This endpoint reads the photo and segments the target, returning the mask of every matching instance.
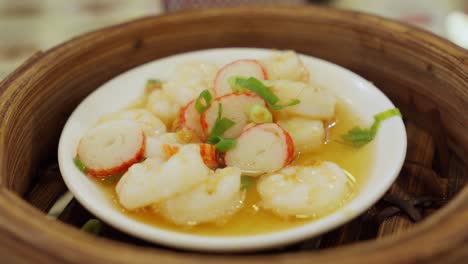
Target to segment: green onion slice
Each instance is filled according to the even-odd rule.
[[[79,170],[85,174],[87,174],[87,168],[82,162],[77,155],[76,157],[75,155],[75,159],[74,157],[73,161],[75,165]]]
[[[107,177],[103,179],[102,178],[102,182],[106,183],[107,184],[112,184],[118,182],[123,175],[121,174],[117,174],[119,175],[115,175]]]
[[[392,117],[397,116],[401,117],[402,115],[399,109],[397,108],[393,108],[379,113],[374,116],[374,119],[379,122],[381,122],[387,119]]]
[[[278,101],[279,103],[279,98],[265,85],[259,80],[253,77],[245,78],[240,77],[236,77],[234,83],[236,88],[237,87],[241,87],[255,93],[264,99],[268,104],[273,105],[275,105]]]
[[[300,103],[300,99],[293,99],[292,101],[282,105],[276,105],[280,100],[271,90],[270,88],[266,86],[263,82],[253,77],[246,78],[240,77],[231,77],[228,81],[232,89],[237,92],[242,90],[241,88],[248,90],[255,93],[264,99],[272,110],[280,110],[286,107],[296,105]]]
[[[342,135],[342,139],[346,142],[350,143],[356,147],[361,147],[367,144],[373,140],[377,134],[380,124],[385,120],[397,116],[402,117],[401,113],[398,108],[393,108],[395,109],[390,109],[379,113],[374,116],[374,122],[370,128],[364,128],[355,127],[350,130],[346,135]]]
[[[203,90],[198,97],[195,102],[195,107],[196,109],[200,114],[206,111],[206,109],[210,106],[212,98],[212,97],[211,93],[207,90]]]
[[[219,141],[218,140],[217,138],[222,136],[224,133],[226,131],[234,125],[235,123],[231,120],[227,118],[222,118],[222,105],[220,102],[218,105],[218,114],[217,118],[208,138],[207,143],[211,144],[215,144]]]
[[[289,102],[285,104],[281,105],[269,105],[269,107],[273,110],[280,110],[286,107],[292,106],[296,105],[300,103],[300,100],[298,99],[294,99]]]
[[[95,219],[90,219],[82,226],[81,230],[82,230],[88,233],[96,235],[99,235],[102,229],[102,224],[99,220]]]
[[[240,76],[230,76],[227,81],[234,93],[235,92],[241,92],[245,90],[244,88],[238,85],[237,84],[236,82],[238,78],[245,79],[244,77]]]
[[[147,85],[158,85],[162,83],[162,81],[158,79],[148,79],[147,81]]]
[[[240,189],[241,191],[248,190],[253,184],[253,182],[251,178],[247,176],[242,176],[241,179],[241,185]]]
[[[350,184],[355,184],[356,182],[356,178],[348,171],[343,169],[343,171],[345,174],[348,180],[349,183],[350,181]]]
[[[261,105],[257,104],[255,104],[250,108],[249,115],[249,119],[255,123],[259,124],[260,123],[268,123],[273,121],[272,115],[270,111],[265,107]]]
[[[237,142],[236,139],[225,138],[220,136],[217,136],[211,140],[212,143],[210,144],[214,144],[215,148],[221,152],[223,152],[223,153],[231,149],[235,146]]]
[[[221,102],[218,106],[218,115],[214,125],[206,142],[215,146],[215,148],[222,152],[226,152],[228,150],[232,148],[236,145],[236,139],[230,139],[222,137],[225,131],[232,127],[236,123],[231,120],[227,118],[222,118],[222,106]]]

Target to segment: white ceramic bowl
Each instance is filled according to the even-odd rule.
[[[137,221],[120,212],[111,201],[92,180],[81,173],[74,165],[73,161],[80,138],[103,114],[117,111],[125,107],[142,95],[147,79],[153,78],[168,79],[176,65],[188,61],[205,61],[221,65],[237,59],[246,58],[263,58],[271,54],[271,50],[246,48],[228,48],[197,51],[176,55],[148,63],[135,68],[110,80],[92,93],[76,108],[63,129],[59,144],[58,158],[61,172],[67,186],[83,206],[105,222],[127,233],[146,240],[178,248],[207,251],[249,251],[279,246],[316,236],[332,229],[358,216],[376,202],[386,192],[398,175],[406,155],[406,134],[404,124],[400,118],[394,118],[384,121],[375,140],[375,156],[367,181],[356,196],[339,210],[334,213],[305,225],[278,232],[260,235],[227,237],[217,237],[194,235],[165,230]],[[394,107],[391,101],[371,83],[346,69],[331,63],[310,56],[300,55],[309,71],[314,82],[331,90],[345,102],[368,124],[372,124],[374,114]]]

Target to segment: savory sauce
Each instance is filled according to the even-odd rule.
[[[260,208],[259,204],[260,198],[257,192],[255,182],[249,189],[242,208],[238,212],[228,219],[218,223],[202,224],[193,227],[179,226],[172,223],[156,213],[150,208],[146,208],[133,211],[128,211],[119,205],[115,191],[115,184],[99,183],[120,210],[130,217],[138,221],[155,226],[159,228],[183,233],[212,236],[238,236],[262,234],[279,231],[303,225],[318,218],[326,216],[324,215],[302,219],[298,218],[282,218]],[[322,145],[320,149],[313,153],[298,155],[292,164],[303,165],[310,164],[317,161],[326,160],[334,162],[352,175],[353,175],[356,181],[354,184],[350,183],[350,190],[345,200],[336,208],[328,213],[338,210],[340,206],[348,202],[359,190],[361,186],[366,180],[372,160],[374,151],[374,144],[372,143],[358,149],[338,142],[341,135],[345,134],[351,128],[362,125],[362,121],[358,118],[342,103],[338,103],[336,107],[336,121],[334,126],[330,129],[327,143]]]

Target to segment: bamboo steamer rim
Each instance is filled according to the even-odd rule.
[[[394,236],[380,240],[358,243],[334,249],[294,253],[243,255],[215,255],[192,253],[183,253],[164,249],[144,248],[87,235],[60,222],[49,219],[41,212],[31,206],[16,194],[5,187],[4,177],[0,177],[0,233],[2,244],[0,248],[0,256],[10,255],[10,259],[26,263],[33,259],[43,263],[157,263],[266,263],[412,263],[416,262],[433,263],[448,263],[461,261],[468,256],[468,187],[464,188],[449,204],[409,231],[399,236]],[[43,53],[39,53],[0,83],[0,153],[4,153],[3,148],[5,139],[2,132],[5,124],[3,117],[7,116],[9,107],[17,89],[24,87],[32,76],[43,75],[47,72],[48,64],[60,57],[73,56],[75,47],[84,46],[118,36],[123,29],[138,32],[138,28],[151,25],[155,27],[173,24],[189,23],[203,18],[241,17],[250,16],[262,19],[275,16],[301,20],[320,19],[341,27],[368,28],[368,32],[375,30],[382,30],[393,36],[398,35],[438,54],[451,68],[453,74],[459,76],[468,90],[468,57],[466,51],[444,40],[422,30],[374,16],[354,12],[318,7],[271,7],[258,8],[244,7],[198,11],[188,11],[155,17],[148,17],[89,33],[65,43]],[[0,160],[0,174],[7,174],[3,160]],[[468,100],[466,95],[465,104]],[[464,152],[468,151],[465,146]]]

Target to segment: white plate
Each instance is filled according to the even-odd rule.
[[[60,140],[58,153],[60,169],[66,185],[84,207],[107,223],[127,233],[146,240],[178,248],[207,251],[249,251],[279,246],[309,238],[326,232],[354,218],[362,213],[382,197],[398,175],[406,155],[406,134],[404,124],[400,118],[392,118],[383,123],[375,140],[375,156],[367,181],[356,196],[339,210],[334,213],[305,225],[273,233],[249,236],[223,237],[215,237],[186,234],[162,229],[137,221],[120,212],[105,193],[88,177],[82,174],[74,165],[73,161],[80,138],[103,114],[117,111],[125,107],[142,95],[147,79],[153,78],[168,79],[174,71],[176,65],[190,61],[205,61],[221,65],[237,59],[248,58],[263,58],[271,54],[271,50],[247,48],[228,48],[197,51],[172,56],[142,65],[118,76],[104,84],[86,98],[75,110],[64,127]],[[300,55],[309,71],[314,82],[332,91],[344,101],[368,124],[372,123],[374,114],[394,107],[390,100],[370,82],[344,68],[317,58]]]

